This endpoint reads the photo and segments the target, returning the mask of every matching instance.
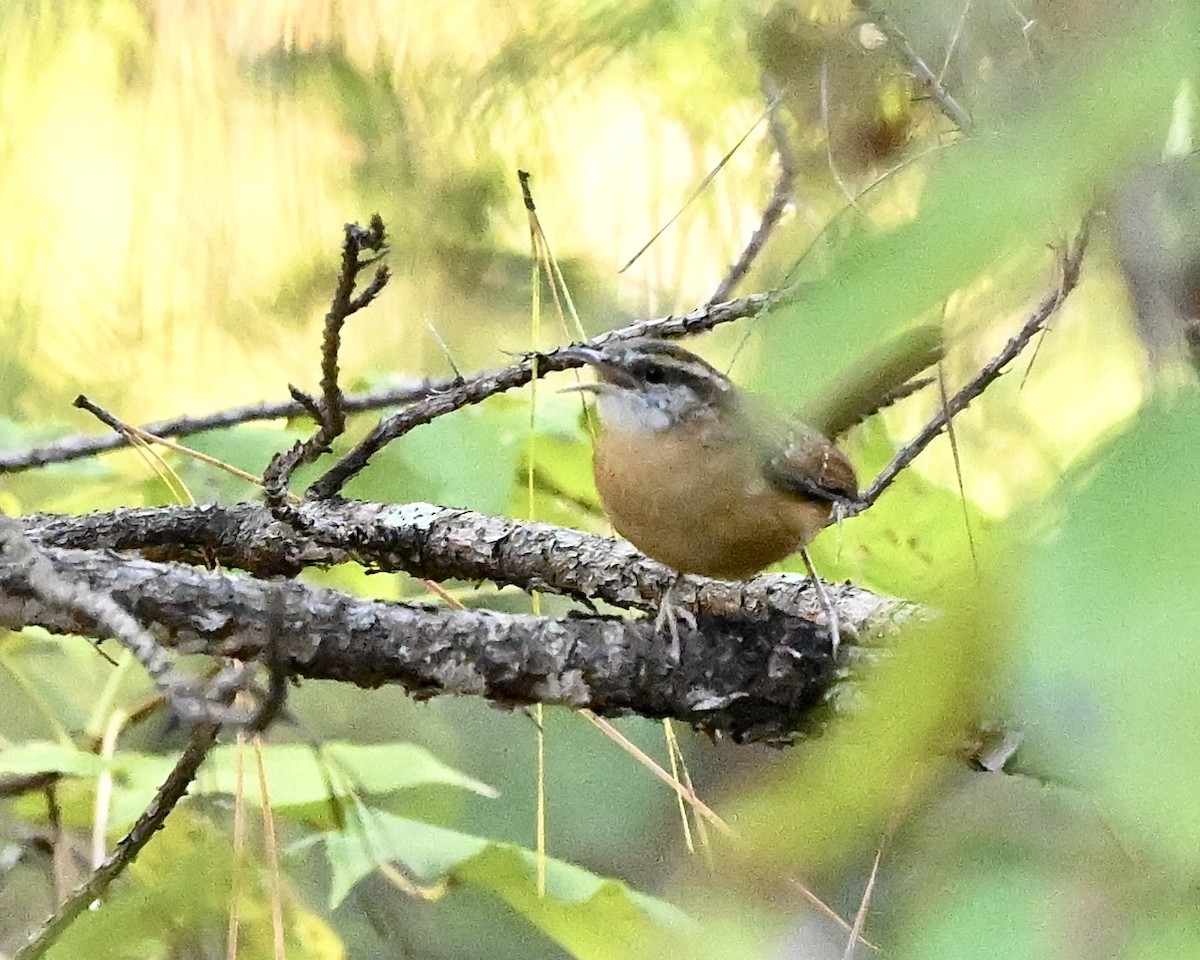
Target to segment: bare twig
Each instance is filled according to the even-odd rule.
[[[700,196],[722,170],[750,136],[762,120],[770,116],[776,104],[772,101],[764,112],[709,172],[688,198],[684,202],[680,208],[620,269],[617,273],[624,273],[665,233],[695,199]]]
[[[971,135],[973,128],[973,122],[970,116],[942,84],[940,80],[913,47],[905,35],[892,20],[890,16],[870,0],[854,0],[854,4],[867,19],[875,24],[897,50],[912,71],[919,83],[926,89],[941,111],[948,118],[966,135]]]
[[[127,424],[83,394],[79,394],[73,402],[74,407],[85,410],[110,427],[118,434],[136,445],[141,444],[147,445],[157,444],[198,461],[225,471],[252,484],[261,484],[261,480],[257,477],[207,454],[175,443],[162,437],[149,433],[141,428]]]
[[[779,175],[761,215],[759,224],[751,235],[745,247],[709,299],[709,304],[727,300],[737,285],[747,274],[792,200],[794,181],[799,167],[777,108],[783,93],[769,73],[763,75],[763,88],[768,100],[767,124],[779,165]]]
[[[1001,375],[1007,365],[1018,356],[1062,305],[1077,285],[1088,238],[1088,226],[1086,222],[1075,239],[1063,252],[1060,265],[1061,275],[1056,289],[1045,296],[1017,334],[980,371],[974,378],[945,403],[918,434],[902,449],[875,479],[860,501],[849,509],[848,515],[858,514],[874,503],[896,478],[945,428],[949,420],[964,409]]]
[[[157,437],[181,437],[256,421],[294,418],[310,411],[305,403],[295,398],[291,400],[241,406],[196,417],[179,417],[141,425],[135,428],[139,434],[148,434]],[[10,453],[0,453],[0,474],[19,471],[86,458],[129,445],[130,440],[123,432],[101,434],[77,434],[61,438],[39,447]],[[406,381],[385,389],[345,395],[342,408],[348,413],[376,410],[408,403],[448,387],[452,381],[435,381],[426,379]]]
[[[151,435],[157,438],[180,437],[255,421],[291,418],[311,413],[307,395],[304,402],[298,399],[236,407],[197,417],[182,417],[158,421],[135,428],[138,435]],[[644,335],[675,337],[697,332],[755,313],[765,308],[770,298],[765,295],[756,295],[722,304],[712,304],[682,317],[670,316],[640,320],[596,340]],[[129,437],[123,432],[101,435],[73,435],[36,448],[10,453],[0,453],[0,475],[85,458],[129,445]],[[366,412],[444,396],[452,393],[466,382],[460,375],[449,378],[410,380],[388,389],[345,395],[342,406],[347,413]],[[506,370],[480,375],[502,380]],[[446,412],[458,408],[452,404]]]
[[[191,741],[151,802],[113,852],[58,909],[31,940],[14,955],[13,960],[34,960],[43,956],[82,913],[94,902],[103,896],[113,882],[133,861],[186,793],[200,766],[215,741],[219,727],[214,724],[202,724],[194,729]]]
[[[517,388],[548,373],[578,367],[582,362],[573,356],[565,357],[559,349],[546,354],[529,355],[510,367],[480,374],[450,386],[443,392],[432,394],[380,422],[358,445],[308,488],[309,496],[324,499],[337,495],[345,484],[367,466],[371,457],[387,445],[416,427],[460,408],[481,402],[493,395]],[[638,322],[600,335],[586,342],[593,347],[613,341],[639,336],[679,337],[758,313],[768,305],[770,298],[765,295],[755,295],[734,301],[706,305],[688,314]]]
[[[297,388],[291,387],[292,396],[317,418],[317,428],[309,439],[295,443],[290,450],[277,454],[264,471],[263,484],[267,501],[275,509],[283,510],[289,480],[299,466],[316,461],[345,430],[345,412],[340,384],[338,359],[341,342],[341,330],[348,318],[368,305],[375,299],[389,280],[389,271],[385,265],[379,265],[372,280],[355,296],[355,289],[360,273],[386,253],[386,235],[382,219],[375,213],[367,229],[355,224],[345,224],[341,267],[330,309],[326,314],[321,354],[321,402],[305,398]]]

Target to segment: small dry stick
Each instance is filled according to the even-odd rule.
[[[41,957],[53,946],[72,923],[94,902],[103,896],[113,882],[133,861],[186,793],[206,755],[215,742],[219,727],[215,724],[204,724],[194,729],[191,741],[147,808],[143,812],[128,833],[117,845],[114,851],[60,907],[31,940],[14,955],[13,960],[34,960]]]
[[[747,274],[792,200],[794,180],[797,174],[798,164],[777,108],[783,93],[770,74],[763,74],[762,85],[768,100],[767,125],[779,164],[779,175],[762,213],[758,227],[754,230],[745,247],[709,300],[709,304],[727,300],[736,286]]]
[[[140,444],[158,444],[168,449],[225,471],[255,485],[261,484],[260,478],[239,469],[216,458],[187,447],[172,442],[145,430],[125,423],[111,413],[81,393],[75,400],[72,405],[88,412],[126,438]]]

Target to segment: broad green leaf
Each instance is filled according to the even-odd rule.
[[[552,858],[547,859],[545,898],[538,897],[536,856],[532,851],[369,809],[346,831],[324,833],[321,839],[332,869],[331,905],[336,907],[359,881],[383,863],[399,863],[417,882],[428,883],[451,879],[490,891],[501,898],[577,958],[625,958],[651,955],[646,949],[666,943],[666,937],[693,934],[695,929],[685,915],[665,902],[637,893],[617,881],[601,878],[581,868]]]
[[[516,479],[516,468],[528,431],[528,413],[508,405],[487,403],[464,409],[420,427],[391,444],[373,458],[369,467],[347,486],[346,496],[382,502],[424,501],[442,505],[463,507],[494,515],[504,512]]]
[[[1146,911],[1140,918],[1130,944],[1123,955],[1131,960],[1157,960],[1200,956],[1200,917],[1197,917],[1194,905],[1186,905],[1177,911],[1172,910],[1173,904],[1169,904],[1165,910]]]
[[[425,786],[450,786],[494,798],[494,789],[441,763],[420,746],[404,743],[361,745],[336,742],[325,745],[318,752],[303,744],[273,744],[261,748],[269,798],[273,810],[296,819],[327,820],[331,800],[345,801],[351,797],[380,796]],[[109,762],[89,753],[48,743],[23,745],[0,752],[0,774],[56,771],[93,779],[109,768],[115,774],[109,817],[114,830],[128,825],[143,811],[176,762],[174,756],[121,752]],[[232,745],[213,748],[189,792],[193,796],[234,795],[238,788],[239,747]],[[262,804],[255,749],[249,745],[241,748],[241,792],[245,802],[255,807]],[[92,812],[91,785],[64,798],[63,805],[70,823],[86,823]]]
[[[490,797],[496,796],[494,789],[441,763],[422,747],[406,743],[364,745],[336,742],[323,745],[318,752],[305,744],[274,744],[261,747],[269,800],[275,810],[297,816],[314,809],[325,809],[332,798],[385,794],[426,786],[452,786]],[[202,794],[234,794],[238,781],[238,764],[242,765],[242,794],[246,803],[259,806],[262,802],[254,747],[221,746],[210,752],[195,792]]]
[[[997,632],[1006,600],[1000,586],[975,583],[969,569],[961,572],[956,591],[940,590],[938,615],[930,621],[909,624],[893,641],[891,654],[870,673],[863,671],[856,683],[863,706],[836,721],[820,740],[798,749],[765,780],[736,800],[723,814],[737,824],[747,851],[740,868],[759,877],[825,863],[877,842],[888,819],[919,799],[938,774],[937,760],[959,735],[983,697],[993,658],[1002,650],[1005,637]],[[981,570],[991,570],[986,557],[981,559]]]
[[[139,960],[180,955],[180,944],[224,944],[236,895],[239,960],[271,960],[282,955],[292,960],[342,960],[347,954],[334,929],[294,895],[290,879],[270,870],[261,862],[261,849],[251,842],[238,857],[224,825],[185,808],[177,808],[120,881],[109,890],[100,909],[87,910],[71,925],[49,955],[57,959],[103,957],[107,960]],[[284,898],[282,954],[276,949],[273,904]],[[212,955],[224,955],[220,947],[213,947]]]
[[[548,858],[546,865],[546,896],[539,897],[536,884],[536,853],[509,844],[493,844],[453,873],[458,878],[492,891],[575,957],[618,960],[661,955],[673,939],[696,934],[695,928],[676,907],[630,889],[618,881],[602,878],[574,865]]]
[[[897,957],[917,960],[947,960],[965,957],[986,957],[990,960],[1038,960],[1059,954],[1064,944],[1070,943],[1070,931],[1078,913],[1084,909],[1083,891],[1075,890],[1076,900],[1070,896],[1071,879],[1027,862],[1011,862],[996,856],[972,864],[954,875],[941,901],[923,902],[908,915],[919,921],[901,935]]]
[[[3,748],[0,752],[0,775],[13,775],[22,776],[45,772],[87,777],[96,777],[108,767],[105,760],[93,753],[80,750],[71,745],[49,742],[31,742]]]
[[[1022,756],[1046,777],[1066,781],[1091,792],[1111,815],[1169,861],[1194,869],[1200,861],[1200,739],[1194,734],[1200,710],[1200,661],[1195,652],[1200,625],[1200,400],[1194,392],[1169,405],[1151,407],[1111,447],[1102,461],[1078,477],[1059,535],[1051,543],[1031,550],[1028,559],[1028,600],[1018,676],[1017,716],[1029,729]]]

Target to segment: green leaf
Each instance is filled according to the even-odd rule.
[[[1200,741],[1193,734],[1200,705],[1200,661],[1194,648],[1200,632],[1200,461],[1195,454],[1200,431],[1200,399],[1193,392],[1170,407],[1153,407],[1111,447],[1105,462],[1081,476],[1057,539],[1029,555],[1027,625],[1018,673],[1017,708],[1029,731],[1021,757],[1046,775],[1089,790],[1115,818],[1168,860],[1194,868],[1200,861]]]
[[[570,953],[582,958],[626,958],[652,955],[670,937],[695,932],[690,920],[675,907],[565,862],[547,858],[545,898],[538,896],[536,856],[532,851],[377,811],[361,809],[363,816],[345,831],[327,832],[317,839],[323,843],[333,872],[330,899],[334,908],[345,898],[357,882],[374,871],[380,863],[398,863],[419,882],[454,880],[484,889],[500,897]]]
[[[930,960],[985,956],[992,960],[1037,960],[1057,954],[1076,914],[1085,906],[1069,897],[1070,880],[1026,862],[1008,863],[996,858],[970,865],[956,873],[941,904],[923,903],[909,915],[920,920],[902,938],[897,957]]]
[[[492,788],[441,763],[423,748],[407,743],[364,745],[332,741],[317,750],[303,744],[274,744],[261,747],[271,807],[293,816],[327,808],[331,798],[348,798],[354,795],[377,795],[426,786],[452,786],[490,797],[498,795]],[[229,745],[216,748],[211,753],[197,782],[196,793],[234,795],[238,785],[238,764],[242,765],[242,794],[247,804],[262,805],[255,748]]]
[[[91,777],[99,776],[108,766],[105,760],[93,753],[80,750],[72,745],[48,742],[31,742],[0,749],[0,775],[24,776],[40,773],[57,773],[76,776]]]
[[[468,508],[493,515],[503,513],[515,482],[517,463],[528,432],[528,411],[501,403],[488,403],[461,410],[417,428],[376,455],[366,471],[347,485],[347,497],[398,503],[418,501]]]
[[[909,624],[894,640],[890,656],[854,684],[862,706],[843,715],[822,738],[803,750],[797,749],[751,792],[739,797],[724,814],[739,827],[739,862],[743,870],[763,878],[803,863],[811,868],[846,856],[846,851],[877,842],[886,822],[898,807],[914,801],[937,780],[937,759],[978,709],[994,658],[1005,646],[997,628],[1008,602],[999,584],[976,583],[970,568],[960,571],[957,583],[940,591],[937,618]],[[993,569],[985,555],[980,562],[982,571]]]

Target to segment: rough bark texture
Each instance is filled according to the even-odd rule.
[[[813,712],[865,650],[849,643],[835,666],[810,583],[796,576],[768,576],[740,584],[686,577],[675,594],[698,611],[696,630],[682,626],[681,662],[668,661],[667,644],[650,619],[572,614],[562,619],[371,601],[270,576],[356,559],[380,570],[399,570],[434,579],[475,579],[503,572],[502,583],[650,609],[675,575],[622,542],[543,524],[522,523],[424,504],[339,503],[302,505],[304,535],[279,523],[260,505],[186,507],[117,511],[80,517],[26,517],[25,528],[61,574],[108,592],[168,646],[186,652],[260,660],[271,628],[268,612],[275,594],[282,594],[285,623],[275,634],[287,671],[295,677],[350,682],[365,688],[398,683],[415,696],[476,695],[507,705],[547,703],[590,709],[599,714],[670,717],[737,740],[786,740],[821,714]],[[0,569],[0,624],[95,635],[94,625],[41,603],[20,577]],[[914,608],[846,586],[831,586],[847,637],[878,637]],[[187,564],[201,560],[248,569],[254,576],[215,572]],[[137,549],[171,563],[115,553]]]

